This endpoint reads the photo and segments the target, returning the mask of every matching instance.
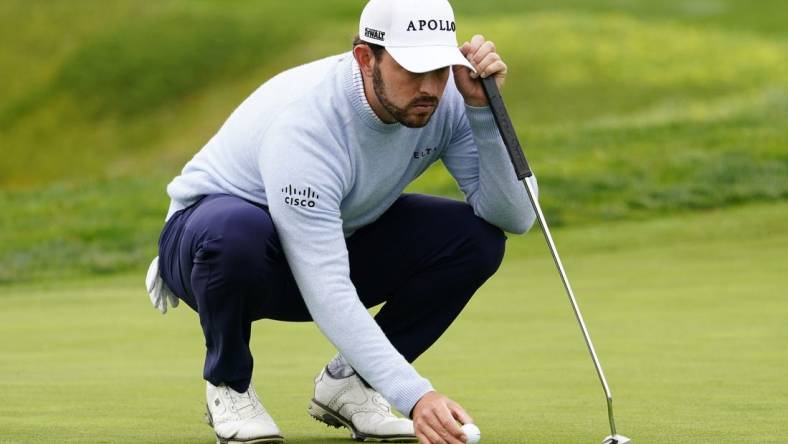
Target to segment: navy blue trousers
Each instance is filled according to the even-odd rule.
[[[160,269],[164,281],[183,301],[198,313],[205,338],[206,351],[204,378],[216,386],[224,382],[240,393],[246,391],[252,377],[253,359],[249,346],[252,322],[263,318],[285,321],[312,321],[286,261],[279,239],[267,208],[230,195],[211,195],[172,216],[165,225],[159,241]],[[476,291],[499,267],[504,254],[505,236],[501,230],[476,216],[467,203],[429,196],[407,194],[400,197],[377,221],[360,229],[347,239],[351,278],[364,305],[370,307],[386,302],[374,318],[392,344],[409,362],[413,362],[439,338],[459,314]]]

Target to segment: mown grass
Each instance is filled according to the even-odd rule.
[[[639,222],[623,222],[556,230],[555,236],[614,392],[619,430],[642,443],[669,443],[681,438],[707,444],[784,443],[788,438],[784,413],[788,407],[788,386],[783,371],[788,364],[784,265],[788,257],[788,204],[750,206]],[[3,287],[4,308],[0,313],[0,341],[0,385],[5,388],[0,410],[0,441],[10,443],[77,442],[214,443],[210,429],[202,423],[204,387],[201,377],[203,342],[196,314],[182,306],[163,317],[148,304],[140,270],[133,275],[54,283],[19,284]],[[504,265],[471,302],[456,324],[416,365],[438,388],[465,405],[481,428],[485,443],[547,442],[557,444],[600,441],[607,428],[604,398],[581,336],[542,238],[536,231],[529,236],[510,239]],[[256,358],[255,382],[264,402],[292,444],[349,442],[346,432],[327,429],[308,418],[305,411],[314,375],[334,352],[313,324],[289,324],[264,321],[254,324],[252,348]]]
[[[108,273],[138,267],[153,251],[167,203],[163,187],[221,124],[234,107],[264,80],[285,68],[348,48],[360,4],[345,1],[281,2],[233,2],[170,0],[142,5],[135,2],[25,2],[11,0],[0,5],[0,65],[0,119],[0,282],[98,272]],[[777,25],[788,13],[782,2],[704,1],[635,2],[562,0],[476,2],[457,0],[455,4],[463,37],[479,30],[496,41],[512,72],[504,94],[542,187],[542,202],[553,225],[576,225],[786,199],[788,191],[788,31]],[[410,190],[460,197],[452,179],[438,166],[428,171]]]
[[[0,227],[0,261],[3,265],[0,269],[0,284],[21,280],[33,280],[81,274],[106,274],[135,268],[156,255],[157,234],[163,223],[162,209],[168,204],[163,184],[146,179],[110,180],[90,184],[52,186],[43,190],[23,191],[12,193],[0,192]]]

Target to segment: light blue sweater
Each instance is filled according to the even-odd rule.
[[[380,121],[366,100],[360,71],[350,52],[291,69],[265,83],[236,109],[220,130],[167,187],[172,201],[168,217],[205,195],[219,193],[235,195],[268,206],[290,266],[306,304],[316,324],[354,369],[405,415],[432,386],[394,348],[362,304],[351,281],[345,237],[380,217],[402,193],[405,187],[439,159],[443,161],[478,216],[508,232],[523,233],[531,227],[535,218],[523,186],[517,181],[490,110],[466,106],[451,77],[431,123],[419,130]]]

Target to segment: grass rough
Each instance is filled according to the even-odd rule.
[[[167,0],[141,6],[130,0],[109,3],[92,0],[77,3],[10,0],[0,5],[0,66],[0,122],[0,282],[124,271],[142,264],[152,252],[167,205],[164,186],[219,127],[230,112],[263,81],[287,67],[348,49],[360,5],[344,1],[274,2],[242,1],[234,2]],[[788,195],[788,39],[785,29],[774,24],[788,22],[788,8],[779,1],[765,0],[756,7],[744,0],[588,1],[577,0],[476,2],[456,0],[461,38],[479,31],[494,39],[512,69],[504,94],[541,186],[541,201],[552,224],[570,226],[683,213],[760,202],[780,202]],[[409,190],[461,198],[454,182],[439,164],[418,180]]]

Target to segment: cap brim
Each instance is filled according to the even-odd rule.
[[[424,73],[449,66],[458,65],[464,66],[475,72],[475,68],[470,63],[462,54],[458,48],[450,46],[406,47],[391,47],[387,46],[386,50],[405,70],[415,73]]]

